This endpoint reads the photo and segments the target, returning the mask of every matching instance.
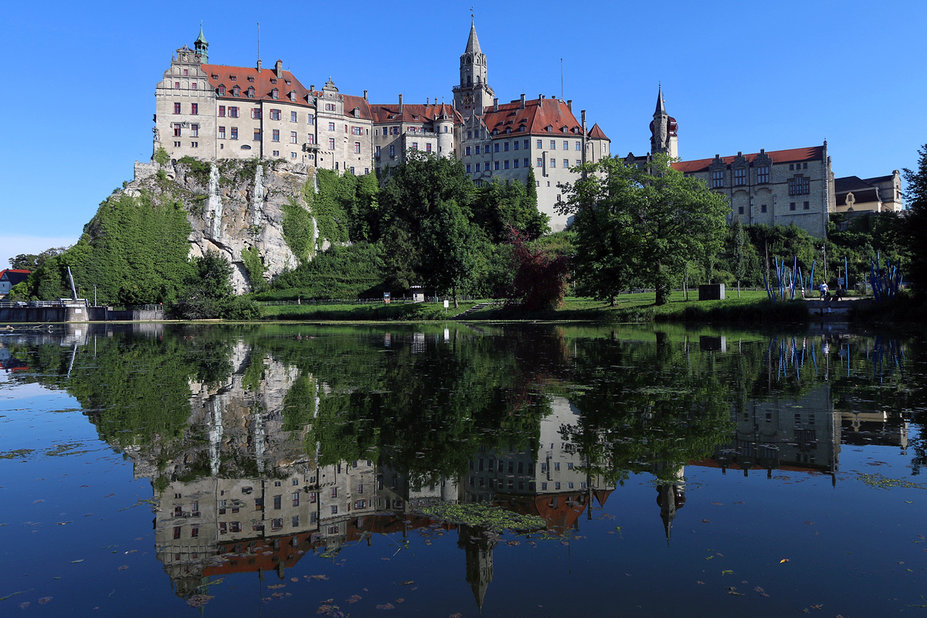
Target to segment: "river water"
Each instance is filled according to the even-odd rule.
[[[927,612],[927,479],[920,472],[927,459],[927,348],[924,337],[814,330],[770,333],[659,327],[453,325],[324,327],[307,325],[21,328],[0,333],[0,615],[272,615],[374,616],[753,615],[869,616]]]

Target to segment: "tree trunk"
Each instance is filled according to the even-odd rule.
[[[657,282],[655,289],[655,305],[663,305],[667,303],[669,294],[669,286],[664,282]]]
[[[456,286],[452,286],[452,292],[454,303],[454,309],[458,309],[459,305],[458,304],[458,299]]]

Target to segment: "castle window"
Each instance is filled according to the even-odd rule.
[[[471,154],[471,148],[472,147],[468,146],[466,147],[465,148],[465,156],[470,156]]]
[[[711,188],[724,188],[724,170],[713,170],[711,173]]]
[[[354,153],[356,154],[360,154],[361,152],[361,146],[360,142],[354,142]]]
[[[279,98],[279,93],[277,88],[273,88],[271,92],[271,98],[276,100],[277,99]]]
[[[229,75],[230,81],[235,81],[237,80],[237,76],[235,75]]]
[[[230,139],[233,140],[238,140],[238,128],[236,127],[231,127],[230,130]]]
[[[182,132],[181,125],[178,123],[173,125],[173,136],[176,137],[181,137],[181,130]]]
[[[762,204],[760,208],[762,213],[766,213],[767,211],[767,206],[766,204]]]
[[[521,125],[518,130],[520,132],[525,132],[526,128],[524,125]]]
[[[180,114],[181,112],[181,103],[175,101],[174,106],[174,114]]]
[[[791,211],[795,211],[796,209],[796,203],[794,202],[790,202],[789,206],[789,210]]]
[[[180,89],[180,83],[181,82],[178,81],[174,82],[174,89]]]
[[[734,180],[734,186],[742,186],[746,185],[746,168],[744,167],[734,168],[733,174]]]
[[[809,178],[799,175],[797,175],[789,180],[789,195],[805,195],[810,193],[810,182]]]
[[[188,76],[189,72],[188,73],[188,69],[183,69],[183,74],[184,76]]]
[[[280,131],[277,129],[273,129],[272,132],[272,141],[275,142],[279,142],[280,140]]]
[[[335,123],[333,122],[329,122],[328,125],[328,130],[330,131],[334,131],[335,129]]]
[[[254,76],[249,76],[248,79],[249,82],[254,82],[255,80]]]
[[[290,121],[293,122],[297,122],[297,112],[295,111],[291,111],[290,116]]]
[[[500,168],[500,162],[497,160],[498,161],[494,161],[494,168],[497,172]]]
[[[470,139],[472,138],[472,131],[467,131],[467,138]]]
[[[290,134],[290,143],[292,144],[296,144],[298,140],[297,132],[295,131],[291,131]]]
[[[391,144],[389,148],[389,155],[391,158],[395,157],[395,145]]]
[[[477,145],[475,147],[475,154],[480,154],[480,147],[481,146]]]
[[[248,91],[247,89],[247,94],[248,98],[254,98],[255,96],[255,91],[254,87],[249,87]]]
[[[307,117],[307,124],[312,125],[314,125],[314,119],[315,121],[314,114],[308,114]]]
[[[513,143],[513,149],[515,150],[519,150],[519,141],[517,140],[516,139]]]
[[[475,165],[475,168],[476,172],[480,172],[481,168],[481,165],[478,161]]]
[[[543,163],[541,156],[536,159],[536,167],[542,167]]]
[[[271,109],[270,112],[270,119],[273,120],[280,120],[281,118],[281,110],[277,109]]]
[[[518,159],[514,159],[513,162],[513,167],[517,169],[518,167],[519,169],[519,161]]]
[[[336,107],[334,103],[326,103],[325,106],[325,110],[328,111],[335,111],[335,107]]]
[[[581,151],[581,142],[579,141],[575,141],[574,143],[576,152],[577,151]]]
[[[503,168],[505,169],[509,169],[510,163],[508,159],[507,158],[504,162]]]
[[[198,88],[198,82],[192,82],[191,86],[192,90],[197,90]]]
[[[466,171],[467,173],[471,173],[471,166],[470,164],[466,164]]]
[[[569,150],[569,142],[566,140],[564,140],[563,143],[563,149],[565,150]]]
[[[221,139],[225,139],[226,137],[226,128],[223,126],[219,126],[218,129],[218,138]]]
[[[432,152],[432,145],[429,141],[429,143],[426,143],[426,152]]]
[[[810,210],[810,205],[809,201],[804,201],[803,204],[803,209],[806,210]]]
[[[226,113],[225,109],[226,110],[225,106],[220,105],[219,107],[218,105],[218,116],[221,117],[225,117]]]
[[[555,158],[551,158],[550,161],[550,168],[556,168],[556,160]]]
[[[563,159],[562,161],[564,170],[569,168],[569,160],[567,159]]]
[[[335,148],[335,139],[333,138],[329,138],[329,150],[333,151]]]
[[[252,108],[252,112],[251,117],[253,119],[260,119],[261,117],[261,112],[260,108]]]
[[[543,148],[543,144],[541,139],[537,139],[536,142],[536,148],[541,149]]]
[[[495,143],[494,146],[494,152],[496,152],[496,153],[500,152],[500,145],[499,143]]]
[[[200,124],[191,124],[191,136],[194,137],[198,137],[199,125]]]
[[[280,153],[279,154],[279,150],[273,150],[272,152],[272,156],[274,157],[278,157]]]
[[[238,118],[238,107],[236,106],[230,106],[228,109],[228,116],[231,118]]]
[[[363,135],[363,132],[362,127],[357,126],[353,126],[352,129],[352,134],[355,135]]]
[[[744,213],[744,208],[745,207],[742,206],[738,207],[738,213],[741,215],[745,214]]]
[[[529,158],[525,157],[523,161],[523,167],[528,168],[530,165]]]
[[[314,135],[312,134],[308,134],[307,137],[306,143],[309,144],[314,144]]]
[[[769,166],[761,166],[757,168],[757,184],[765,184],[769,182]]]
[[[503,150],[507,152],[509,151],[510,146],[509,142],[506,142],[505,141]]]
[[[551,150],[555,150],[556,148],[556,140],[550,140],[550,148]]]
[[[253,134],[253,141],[260,141],[261,139],[261,130],[259,129],[254,129]]]
[[[236,97],[240,96],[240,87],[237,85],[233,87],[232,95]]]

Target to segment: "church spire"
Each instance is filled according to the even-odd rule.
[[[482,53],[475,27],[475,23],[473,19],[471,19],[471,27],[465,53],[476,54]]]
[[[659,83],[656,106],[650,126],[651,136],[651,154],[663,153],[674,159],[678,157],[678,126],[676,120],[667,114],[661,86]]]
[[[654,116],[666,115],[665,105],[662,93],[662,86],[658,82],[658,94],[655,112],[654,111]]]

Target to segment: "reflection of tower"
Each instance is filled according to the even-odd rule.
[[[458,546],[464,548],[466,561],[466,580],[471,586],[476,601],[481,611],[487,589],[493,578],[493,550],[496,542],[491,533],[483,529],[461,525],[459,531]]]
[[[677,511],[683,507],[685,503],[684,472],[684,467],[680,466],[676,473],[672,482],[663,483],[657,486],[657,503],[660,507],[661,520],[663,520],[667,543],[671,538],[671,534],[672,524]]]

